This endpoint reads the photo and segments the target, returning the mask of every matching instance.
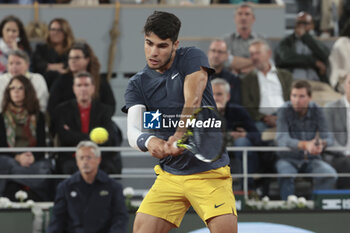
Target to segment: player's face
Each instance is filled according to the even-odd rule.
[[[20,74],[23,75],[28,71],[29,65],[24,59],[14,55],[10,55],[8,59],[8,63],[7,65],[9,73],[13,76],[20,75]]]
[[[165,40],[160,39],[156,34],[152,33],[148,34],[150,35],[145,35],[145,40],[144,47],[146,59],[148,65],[150,69],[153,69],[161,73],[165,72],[166,70],[170,68],[174,59],[176,50],[178,47],[179,41],[176,41],[174,44],[169,38]]]
[[[307,93],[307,89],[305,88],[292,88],[290,99],[293,107],[294,111],[302,115],[304,115],[307,111],[310,100],[311,102],[311,98]]]
[[[74,73],[80,72],[82,71],[86,71],[87,67],[89,63],[89,58],[86,58],[81,50],[77,49],[72,49],[69,53],[68,59],[69,69]]]
[[[251,8],[247,7],[242,7],[238,9],[237,10],[235,14],[235,22],[237,29],[244,30],[251,29],[255,21],[255,17],[253,13]]]
[[[90,78],[88,77],[82,77],[78,78],[75,78],[74,80],[73,87],[73,91],[76,97],[78,103],[83,103],[90,102],[92,99],[95,89],[95,88]]]
[[[215,69],[223,67],[223,66],[225,62],[228,58],[228,55],[226,43],[223,41],[213,41],[210,46],[208,52],[208,58],[210,66],[214,68]]]
[[[88,147],[83,147],[79,149],[76,154],[76,160],[79,171],[83,174],[92,174],[97,173],[98,167],[100,163],[101,159],[101,157],[99,157],[95,156],[95,155],[92,148]]]
[[[19,30],[17,25],[16,22],[12,21],[8,21],[4,26],[2,30],[3,40],[8,44],[12,44],[19,36]]]
[[[214,84],[213,86],[212,84],[213,96],[215,101],[218,109],[223,109],[227,106],[226,105],[230,98],[230,94],[225,90],[225,86],[220,84]]]
[[[261,44],[257,43],[259,44],[254,44],[249,47],[249,51],[252,62],[255,67],[259,70],[265,70],[266,66],[270,65],[269,64],[269,61],[271,57],[272,53],[271,50],[267,49],[263,44]]]

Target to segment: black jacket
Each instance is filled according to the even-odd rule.
[[[47,232],[52,233],[126,233],[128,226],[128,214],[123,195],[123,190],[121,185],[107,176],[103,171],[98,171],[97,175],[93,184],[87,184],[82,178],[79,172],[77,172],[67,179],[59,184],[57,190],[53,209],[49,227]]]

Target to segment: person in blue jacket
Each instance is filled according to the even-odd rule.
[[[77,145],[76,154],[76,160],[79,171],[75,173],[69,178],[59,184],[57,190],[53,209],[48,230],[49,233],[107,233],[126,233],[128,226],[128,214],[124,199],[122,186],[98,168],[101,161],[101,153],[97,145],[90,141],[82,141]]]

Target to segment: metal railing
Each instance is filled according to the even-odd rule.
[[[242,162],[242,166],[243,170],[241,174],[232,174],[232,177],[237,178],[243,178],[243,190],[245,198],[248,198],[248,178],[252,177],[255,178],[262,178],[297,177],[332,177],[335,175],[331,173],[311,173],[287,174],[265,173],[260,173],[248,174],[248,151],[265,152],[293,151],[287,147],[227,147],[227,151],[243,151]],[[21,148],[0,148],[0,154],[6,154],[6,152],[21,152],[25,151],[38,152],[73,152],[77,149],[74,147],[39,147]],[[31,179],[35,178],[42,179],[58,179],[67,178],[71,175],[61,174],[39,174],[35,175],[23,174],[24,175],[16,174],[3,174],[5,175],[0,175],[0,179]],[[144,157],[151,156],[147,153],[139,152],[134,149],[130,147],[100,147],[101,152],[109,152],[113,151],[118,152],[135,152],[133,153],[128,153],[128,155],[121,153],[122,157],[146,156]],[[154,173],[143,174],[140,173],[136,174],[111,174],[110,177],[113,178],[149,178],[156,177]],[[342,147],[328,147],[326,151],[338,151],[338,152],[347,150],[350,148]],[[350,173],[338,173],[338,177],[350,177]]]

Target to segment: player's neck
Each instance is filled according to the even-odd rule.
[[[156,71],[163,74],[164,73],[171,68],[172,65],[175,59],[176,54],[176,50],[175,49],[172,53],[170,58],[168,62],[163,66],[158,69],[156,69]]]

